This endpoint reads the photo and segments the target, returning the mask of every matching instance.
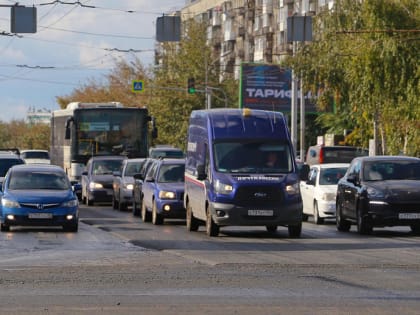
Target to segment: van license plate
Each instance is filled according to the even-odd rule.
[[[273,216],[273,210],[248,210],[248,216]]]
[[[399,213],[399,219],[420,219],[420,213]]]
[[[52,217],[52,213],[29,213],[28,217],[31,219],[51,219]]]

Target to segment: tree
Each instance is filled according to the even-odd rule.
[[[368,141],[376,132],[382,148],[381,153],[386,154],[404,153],[410,155],[420,156],[420,138],[419,123],[420,105],[418,98],[420,88],[418,58],[420,54],[417,34],[411,31],[419,29],[420,4],[415,0],[367,0],[363,1],[339,0],[333,10],[323,12],[316,17],[314,25],[315,41],[300,48],[295,59],[289,62],[295,69],[304,74],[304,82],[312,82],[310,87],[314,93],[320,95],[317,101],[317,107],[325,113],[319,116],[318,122],[329,130],[353,130],[346,139],[346,143],[368,147]],[[404,128],[394,128],[401,125]]]
[[[220,74],[218,70],[220,63],[218,57],[213,55],[210,47],[206,46],[206,25],[189,19],[185,25],[185,35],[179,43],[164,43],[161,48],[160,55],[160,64],[154,74],[154,85],[153,96],[149,104],[151,113],[156,117],[159,129],[158,143],[169,143],[185,149],[189,115],[192,110],[205,109],[206,103],[206,96],[204,92],[206,86],[211,87],[212,97],[211,107],[225,107],[227,101],[229,106],[237,101],[237,83],[232,79],[233,75],[225,74],[223,82],[219,81]],[[187,83],[189,78],[194,78],[197,93],[187,94]],[[226,94],[229,100],[224,100]]]

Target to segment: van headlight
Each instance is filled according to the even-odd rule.
[[[299,183],[296,183],[287,185],[286,186],[285,188],[288,195],[293,195],[300,194],[300,190]]]
[[[230,194],[233,190],[233,189],[232,185],[223,183],[218,180],[216,180],[214,187],[216,193],[225,194]]]

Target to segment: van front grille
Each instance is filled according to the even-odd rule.
[[[266,186],[243,186],[237,189],[235,196],[235,203],[240,206],[248,207],[259,206],[269,207],[274,206],[278,207],[280,203],[282,203],[284,199],[284,195],[280,187]]]

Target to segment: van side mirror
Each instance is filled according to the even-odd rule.
[[[197,173],[197,179],[199,180],[203,180],[207,178],[207,175],[205,171],[205,165],[203,164],[197,165],[197,169],[196,167]]]
[[[309,180],[308,179],[308,177],[310,169],[309,165],[305,164],[304,163],[301,167],[300,171],[299,169],[299,174],[300,180],[305,181]]]

